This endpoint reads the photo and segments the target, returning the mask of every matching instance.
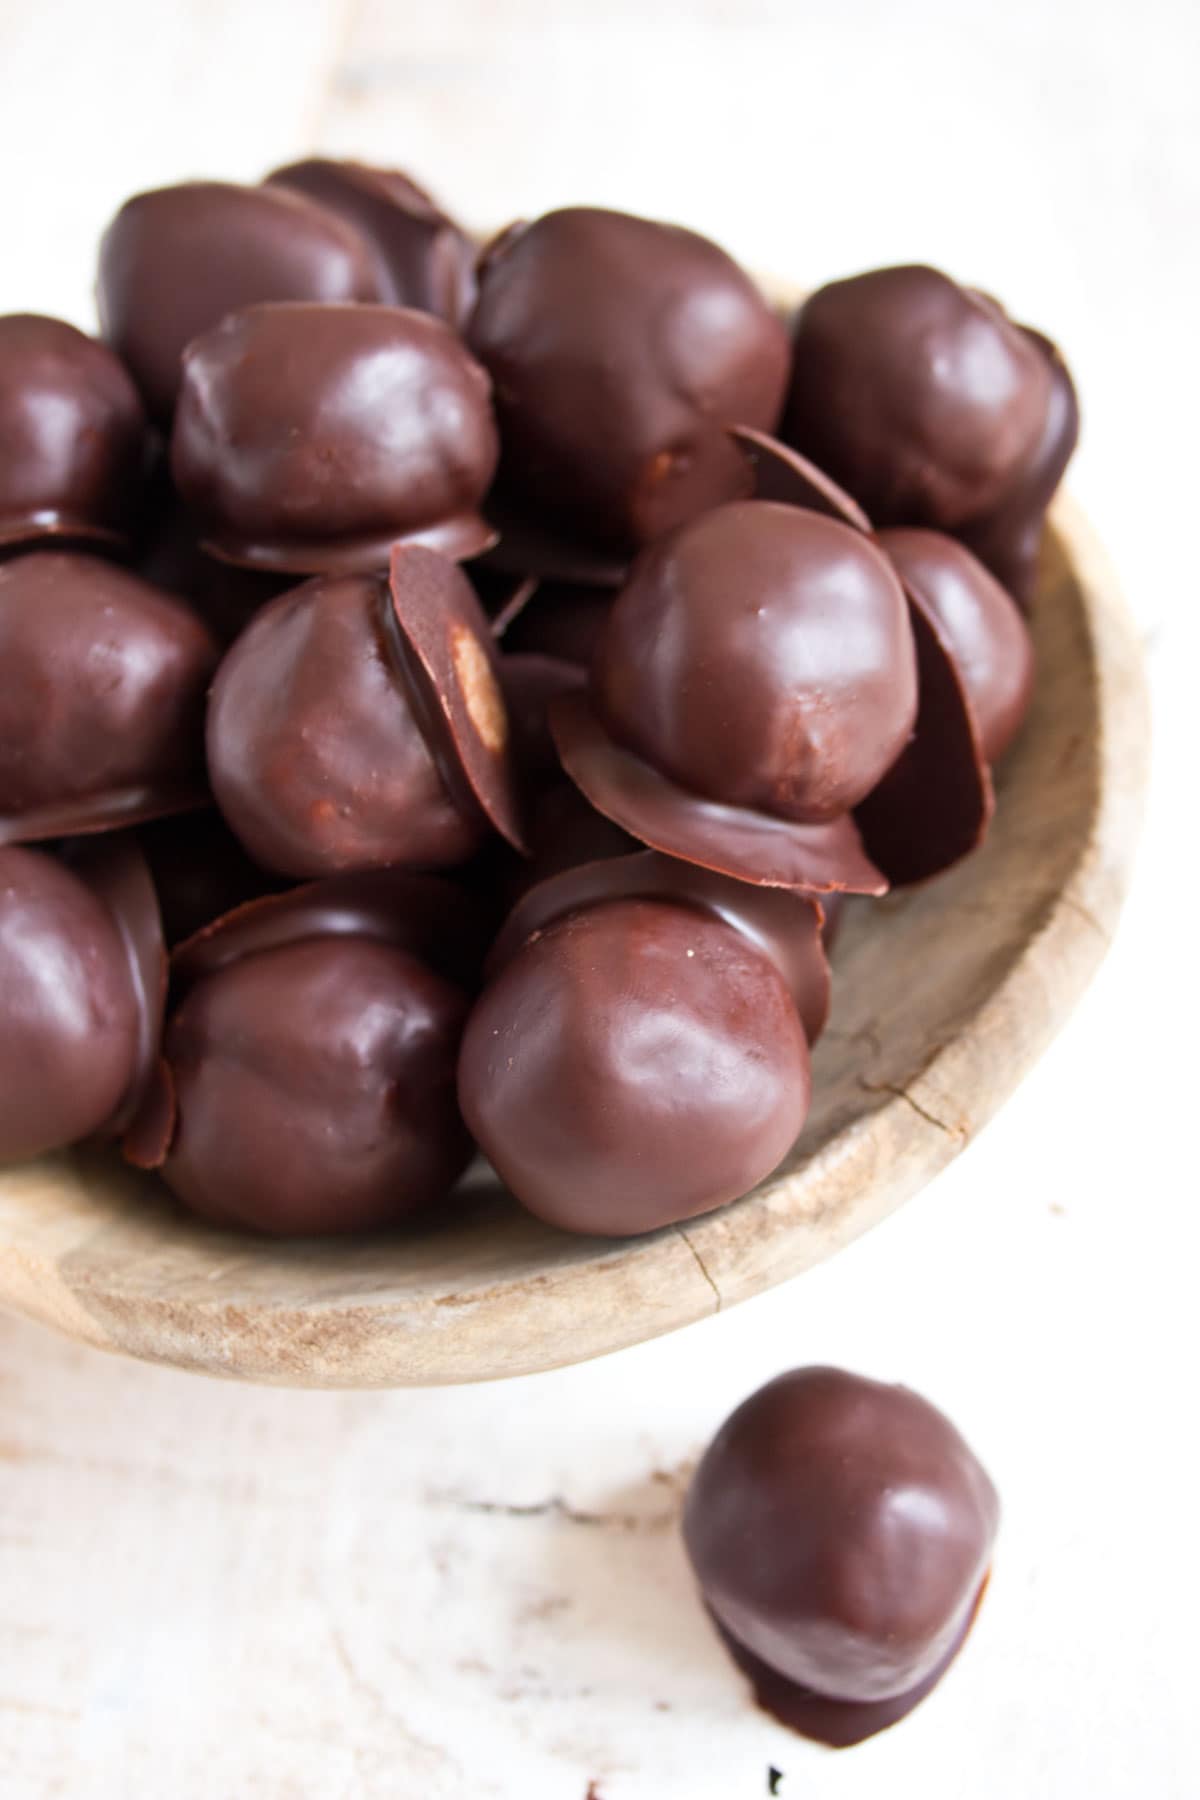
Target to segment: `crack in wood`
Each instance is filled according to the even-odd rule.
[[[917,1101],[909,1091],[900,1085],[886,1082],[872,1082],[860,1076],[858,1085],[866,1091],[874,1093],[886,1093],[904,1101],[925,1121],[964,1146],[969,1140],[969,1133],[965,1126],[946,1122]]]
[[[717,1283],[707,1267],[701,1254],[681,1225],[675,1223],[674,1230],[690,1251],[701,1273],[714,1295],[714,1315],[722,1310],[723,1298]]]

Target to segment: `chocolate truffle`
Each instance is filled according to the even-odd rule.
[[[385,298],[372,249],[352,226],[296,192],[199,180],[140,194],[126,201],[109,226],[101,242],[97,295],[103,335],[130,368],[156,421],[169,422],[179,388],[183,348],[233,310],[263,301],[375,301]]]
[[[457,327],[465,320],[474,298],[476,249],[469,238],[419,186],[403,173],[354,162],[312,158],[281,168],[268,177],[266,183],[302,193],[337,214],[358,231],[376,253],[381,300],[434,313]]]
[[[891,1723],[922,1698],[962,1641],[986,1579],[998,1517],[998,1499],[986,1473],[949,1420],[916,1393],[819,1366],[790,1372],[764,1386],[733,1413],[703,1456],[687,1496],[683,1525],[686,1548],[707,1605],[746,1665],[764,1667],[767,1696],[789,1722],[831,1743],[851,1743]]]
[[[204,796],[203,723],[206,690],[217,659],[217,646],[190,608],[130,572],[85,554],[37,550],[0,567],[0,824],[0,842],[30,841],[137,822],[197,804]]]
[[[722,428],[737,423],[772,430],[783,403],[788,368],[787,333],[747,276],[717,245],[684,229],[601,209],[569,207],[503,233],[481,260],[479,298],[468,328],[468,342],[493,375],[503,446],[500,498],[560,530],[629,550],[724,500],[749,491],[744,461]]]
[[[878,540],[909,590],[917,593],[953,658],[975,716],[983,755],[993,764],[1006,752],[1026,715],[1032,696],[1034,676],[1033,646],[1029,631],[1015,603],[980,561],[962,545],[943,534],[926,530],[897,528],[880,533]]]
[[[184,995],[167,1024],[161,1088],[127,1139],[126,1154],[142,1166],[157,1167],[174,1193],[190,1208],[214,1223],[280,1234],[332,1234],[384,1227],[444,1197],[469,1158],[470,1144],[455,1101],[455,1059],[468,997],[414,949],[405,908],[439,909],[449,930],[459,898],[440,882],[388,874],[318,884],[245,906],[179,949],[175,971]]]
[[[0,548],[51,538],[115,540],[127,536],[137,523],[148,456],[146,419],[136,388],[119,360],[110,350],[61,320],[34,315],[11,315],[0,318]]]
[[[995,302],[927,266],[881,269],[822,287],[805,302],[796,321],[792,380],[782,434],[859,500],[877,526],[922,525],[955,532],[978,524],[1007,505],[1040,455],[1054,388],[1050,364],[1038,343],[1007,318]]]
[[[547,1222],[575,1232],[623,1235],[642,1233],[707,1211],[747,1191],[776,1167],[794,1143],[807,1113],[810,1089],[808,1044],[792,995],[774,960],[742,932],[705,910],[662,898],[631,898],[584,906],[531,933],[482,994],[467,1022],[458,1072],[462,1114],[486,1155],[522,1205]]]
[[[463,861],[481,844],[491,822],[519,845],[520,833],[509,758],[508,725],[490,634],[469,583],[459,569],[435,552],[414,546],[395,551],[390,580],[374,576],[320,577],[283,595],[259,612],[227,653],[213,686],[207,728],[209,771],[218,806],[251,857],[266,868],[299,877],[389,865],[444,866]]]
[[[102,898],[83,878],[46,853],[11,847],[0,849],[0,988],[4,1012],[0,1025],[0,1162],[30,1157],[76,1142],[108,1125],[126,1097],[139,1069],[144,1017],[122,929]]]
[[[172,469],[179,491],[207,531],[206,548],[230,561],[261,569],[309,573],[360,573],[384,570],[393,541],[421,542],[458,558],[483,550],[494,536],[477,511],[495,468],[499,450],[486,375],[448,326],[426,314],[396,307],[293,304],[258,305],[233,314],[188,346],[172,441]]]

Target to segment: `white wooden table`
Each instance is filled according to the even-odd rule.
[[[741,1309],[607,1362],[497,1387],[394,1394],[310,1394],[239,1389],[107,1359],[0,1318],[0,1794],[7,1800],[444,1800],[737,1800],[765,1794],[772,1764],[788,1799],[1179,1800],[1200,1790],[1195,1708],[1195,1156],[1195,900],[1197,577],[1194,558],[1199,14],[1189,0],[1015,0],[985,11],[950,0],[864,0],[824,11],[788,0],[441,0],[436,7],[382,0],[46,0],[38,7],[0,6],[0,144],[6,177],[0,309],[57,310],[87,323],[94,237],[126,191],[195,173],[249,177],[314,145],[408,165],[478,224],[583,198],[680,218],[722,239],[749,263],[812,281],[891,259],[939,260],[1063,339],[1080,380],[1088,419],[1073,484],[1106,535],[1149,643],[1157,706],[1158,771],[1140,877],[1117,948],[1070,1029],[981,1142],[905,1212],[829,1265]],[[949,1410],[993,1469],[1007,1508],[995,1578],[968,1650],[938,1693],[900,1729],[841,1756],[807,1747],[758,1715],[706,1627],[678,1549],[675,1509],[688,1462],[732,1404],[775,1371],[825,1359],[917,1385]]]

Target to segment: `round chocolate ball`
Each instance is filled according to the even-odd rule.
[[[208,766],[214,795],[227,822],[253,859],[267,869],[298,877],[385,866],[442,867],[466,860],[488,834],[485,809],[462,758],[473,747],[494,756],[498,771],[507,751],[507,720],[488,633],[469,584],[458,568],[431,552],[413,548],[398,557],[392,583],[373,576],[320,577],[284,594],[260,611],[229,650],[213,684],[207,723]],[[396,611],[411,599],[410,589],[428,600],[430,613],[447,626],[453,661],[444,682],[433,681],[417,658]],[[443,710],[455,674],[468,714],[459,718]]]
[[[401,308],[294,304],[259,305],[234,313],[188,346],[172,441],[172,469],[179,491],[207,531],[206,547],[234,563],[297,573],[362,573],[385,569],[393,541],[419,541],[459,558],[478,553],[493,538],[477,509],[495,470],[498,446],[487,375],[448,326],[427,314]]]
[[[103,334],[130,368],[154,418],[164,424],[170,420],[181,380],[181,359],[185,346],[237,308],[264,301],[376,301],[385,297],[372,250],[353,227],[300,194],[286,190],[198,180],[140,194],[125,202],[102,239],[96,292]]]
[[[773,961],[732,926],[687,905],[632,899],[601,904],[561,918],[529,939],[485,990],[469,1017],[460,1058],[459,1094],[465,1120],[486,1155],[519,1201],[541,1219],[572,1231],[613,1235],[639,1234],[702,1213],[744,1193],[779,1164],[800,1132],[809,1106],[809,1050],[791,993]]]
[[[895,760],[911,732],[917,705],[916,661],[903,589],[888,561],[867,537],[817,513],[769,502],[746,501],[714,509],[644,552],[610,613],[591,665],[591,689],[597,716],[611,737],[679,784],[709,799],[809,824],[834,819],[862,799]]]
[[[185,604],[128,571],[91,556],[65,551],[34,551],[0,567],[0,823],[0,842],[27,841],[135,822],[193,804],[203,789],[203,721],[207,687],[217,661],[217,646],[207,628]]]
[[[897,528],[880,533],[878,540],[907,586],[919,596],[955,663],[976,721],[983,753],[989,764],[997,761],[1010,745],[1024,719],[1032,699],[1035,671],[1032,638],[1017,605],[994,577],[967,548],[941,533],[914,528]]]
[[[687,1551],[709,1609],[737,1644],[785,1679],[817,1694],[860,1704],[884,1700],[913,1690],[948,1658],[968,1623],[987,1572],[998,1518],[998,1499],[987,1474],[952,1424],[919,1394],[819,1366],[790,1372],[765,1385],[732,1414],[705,1453],[687,1495],[683,1529]]]
[[[176,1105],[174,1134],[160,1172],[175,1194],[194,1211],[216,1223],[281,1234],[320,1234],[355,1231],[387,1225],[445,1195],[469,1158],[470,1144],[455,1101],[455,1056],[467,1002],[464,994],[403,949],[363,936],[308,937],[242,956],[195,982],[169,1022],[163,1046]]]
[[[789,369],[786,331],[744,272],[712,242],[681,228],[601,209],[570,207],[508,230],[481,260],[479,297],[468,327],[468,340],[493,377],[503,445],[501,487],[507,500],[586,536],[634,547],[748,487],[745,463],[723,427],[740,423],[771,430],[780,414]]]
[[[70,1144],[102,1128],[118,1108],[136,1073],[141,1020],[127,956],[114,918],[78,876],[47,854],[12,847],[0,849],[0,996],[0,1161],[19,1160]]]
[[[147,424],[138,392],[120,360],[106,347],[59,319],[24,314],[0,317],[0,548],[54,537],[111,539],[126,536],[137,524],[147,461]]]
[[[822,287],[803,304],[795,325],[792,381],[781,434],[854,495],[877,526],[926,525],[953,532],[1001,507],[1039,451],[1052,391],[1051,369],[1039,346],[991,300],[929,267],[909,266],[878,270]]]
[[[371,247],[377,257],[381,298],[389,303],[428,311],[460,326],[474,300],[476,249],[469,238],[423,189],[402,172],[349,161],[311,158],[279,169],[267,178],[267,184],[303,193],[352,225]]]

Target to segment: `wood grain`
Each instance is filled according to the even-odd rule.
[[[1000,776],[997,819],[984,850],[938,882],[852,911],[836,954],[834,1019],[816,1054],[814,1111],[796,1153],[771,1180],[723,1211],[640,1241],[575,1239],[542,1226],[481,1180],[446,1226],[340,1243],[273,1243],[213,1231],[182,1215],[157,1184],[94,1153],[60,1155],[0,1175],[0,1300],[87,1343],[151,1360],[240,1379],[304,1386],[393,1386],[473,1381],[560,1366],[652,1337],[755,1294],[828,1256],[897,1207],[967,1145],[1044,1049],[1103,957],[1120,908],[1137,835],[1146,767],[1147,727],[1139,648],[1102,556],[1082,518],[1063,500],[1055,508],[1034,618],[1040,680],[1031,719]]]

